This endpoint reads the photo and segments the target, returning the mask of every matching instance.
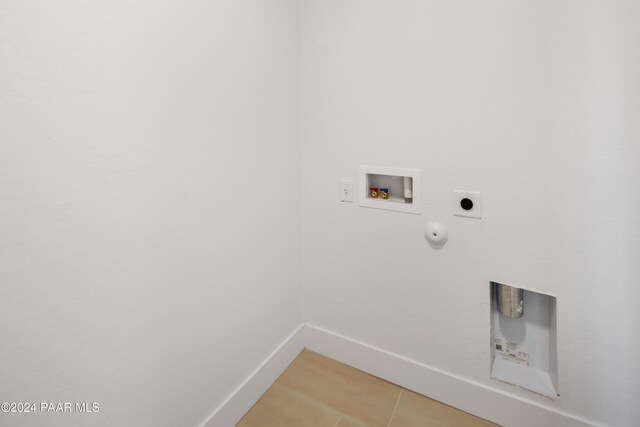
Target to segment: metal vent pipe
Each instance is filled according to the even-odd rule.
[[[497,303],[497,309],[502,315],[513,318],[521,318],[524,314],[524,291],[522,288],[518,288],[502,284],[495,282],[491,282],[493,287],[495,288],[495,292]]]

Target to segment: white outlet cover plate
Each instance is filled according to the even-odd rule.
[[[456,216],[473,218],[482,219],[482,200],[481,193],[476,191],[453,190],[453,215]],[[470,199],[473,203],[473,208],[469,210],[464,210],[461,206],[460,201],[466,198]]]
[[[342,179],[340,185],[340,200],[343,202],[354,202],[353,189],[353,181],[350,179]]]

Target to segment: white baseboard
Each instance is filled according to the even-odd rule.
[[[597,426],[597,424],[519,397],[423,364],[327,330],[304,323],[294,331],[250,374],[248,378],[229,395],[200,427],[233,427],[304,348],[311,350],[408,389],[504,426],[531,427],[545,426],[572,427]]]
[[[484,385],[440,370],[318,327],[306,325],[304,329],[306,348],[423,395],[504,426],[525,427],[553,426],[572,427],[592,426],[596,424],[563,412],[555,410]]]
[[[304,348],[304,323],[291,333],[225,400],[224,400],[199,427],[226,427],[235,426],[243,416],[275,381]]]

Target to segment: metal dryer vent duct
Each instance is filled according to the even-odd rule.
[[[524,291],[522,288],[518,288],[502,284],[495,282],[491,282],[493,287],[495,288],[497,305],[498,312],[505,316],[513,318],[521,318],[524,314]]]

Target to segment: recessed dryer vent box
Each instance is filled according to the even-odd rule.
[[[496,282],[490,282],[491,308],[490,314],[491,324],[491,377],[553,399],[559,399],[558,384],[556,326],[556,297]]]
[[[420,214],[420,170],[412,169],[366,166],[360,166],[360,179],[359,206],[364,207],[382,209],[415,214]],[[370,190],[374,187],[379,192],[374,196]],[[389,190],[383,199],[381,189]]]

